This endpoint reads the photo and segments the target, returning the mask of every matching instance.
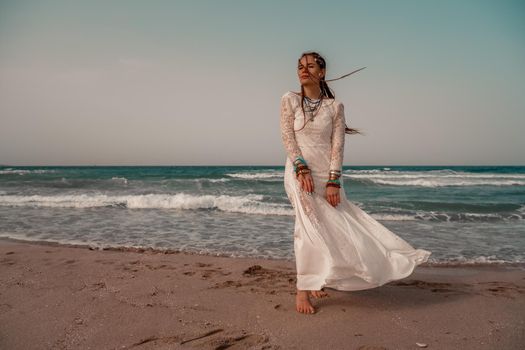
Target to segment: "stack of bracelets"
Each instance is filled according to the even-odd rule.
[[[294,170],[297,178],[300,174],[306,174],[310,173],[310,170],[307,165],[305,160],[301,157],[297,157],[294,161],[293,163],[294,167]]]
[[[341,188],[339,179],[341,175],[341,171],[339,170],[330,170],[329,173],[329,179],[326,184],[326,187],[332,187]]]
[[[293,168],[295,172],[296,177],[302,174],[310,174],[310,169],[303,158],[297,156],[293,162]],[[341,188],[341,182],[338,181],[341,176],[341,170],[330,170],[330,177],[326,183],[326,187],[334,187]]]

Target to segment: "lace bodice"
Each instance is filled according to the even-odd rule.
[[[335,99],[324,99],[321,108],[313,120],[308,121],[309,115],[307,114],[306,121],[306,125],[302,128],[305,122],[305,118],[301,108],[301,97],[293,92],[287,91],[281,98],[281,105],[280,122],[282,141],[288,156],[292,162],[298,157],[304,157],[301,148],[308,147],[321,147],[328,144],[330,150],[329,159],[329,164],[330,170],[342,170],[342,165],[344,152],[345,132],[345,122],[344,107],[343,103]],[[326,175],[328,179],[328,172]]]

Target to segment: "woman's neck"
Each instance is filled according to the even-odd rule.
[[[311,99],[318,99],[321,93],[321,90],[319,86],[303,86],[305,96],[309,97]]]

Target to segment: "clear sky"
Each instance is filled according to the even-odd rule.
[[[295,69],[301,52],[314,49],[326,57],[328,80],[362,67],[368,67],[350,77],[330,83],[338,99],[344,103],[347,125],[362,130],[366,135],[346,135],[344,165],[525,165],[525,1],[443,1],[245,1],[10,1],[0,0],[0,164],[30,165],[284,165],[285,155],[279,128],[280,97],[288,90],[300,91]]]

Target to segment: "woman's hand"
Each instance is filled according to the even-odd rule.
[[[297,178],[300,184],[302,190],[308,192],[313,192],[314,190],[314,185],[312,176],[308,173],[309,174],[299,174]]]
[[[325,195],[327,200],[332,206],[336,207],[340,202],[340,190],[339,188],[330,186],[331,187],[326,187],[326,191]]]

